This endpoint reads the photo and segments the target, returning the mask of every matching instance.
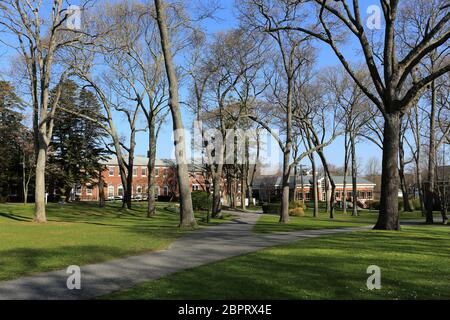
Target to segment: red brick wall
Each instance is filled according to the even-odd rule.
[[[174,194],[178,197],[178,192],[176,180],[176,173],[174,168],[170,167],[158,167],[156,170],[155,181],[154,185],[159,187],[159,196],[166,196],[164,187],[167,187],[167,194]],[[114,189],[114,197],[119,197],[119,188],[122,184],[118,166],[108,166],[103,172],[102,176],[105,183],[104,190],[105,196],[108,200],[109,194],[109,188],[111,185]],[[148,173],[147,166],[134,166],[135,170],[137,169],[137,175],[133,175],[132,192],[132,197],[136,196],[138,193],[136,188],[141,187],[141,195],[146,197],[148,179],[147,175]],[[87,195],[88,188],[87,186],[83,186],[80,198],[85,201],[94,201],[98,200],[98,186],[94,186],[92,189],[92,195]],[[204,179],[203,175],[199,174],[195,174],[194,176],[190,176],[190,186],[192,191],[194,184],[200,190],[205,190]],[[114,175],[110,176],[109,172],[109,168],[114,169]],[[141,174],[143,169],[145,169],[145,175]]]

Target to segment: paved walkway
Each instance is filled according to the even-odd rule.
[[[289,242],[295,240],[307,239],[324,235],[355,230],[365,228],[348,228],[299,231],[263,235],[253,234],[252,229],[260,215],[253,213],[234,213],[235,219],[217,226],[201,229],[175,241],[167,250],[147,253],[141,255],[94,264],[81,266],[81,290],[68,290],[66,284],[68,276],[65,269],[17,279],[0,283],[0,299],[90,299],[132,286],[140,282],[157,279],[175,272],[231,257],[251,252],[256,250]]]

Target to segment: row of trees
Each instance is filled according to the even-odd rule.
[[[260,154],[258,132],[264,130],[272,134],[283,154],[281,223],[289,222],[290,177],[303,159],[309,158],[316,179],[315,154],[319,157],[331,194],[336,194],[330,163],[323,150],[340,135],[344,136],[344,177],[352,171],[352,190],[356,190],[357,157],[356,144],[364,138],[377,143],[383,151],[380,213],[376,229],[399,230],[397,194],[406,163],[404,155],[405,140],[416,163],[420,163],[422,129],[417,115],[431,93],[429,152],[435,154],[440,144],[448,142],[448,86],[443,77],[450,69],[447,54],[449,7],[439,0],[400,4],[395,0],[379,2],[384,20],[384,32],[369,30],[362,18],[358,1],[340,1],[242,0],[236,2],[240,24],[238,28],[209,37],[200,30],[198,21],[211,17],[216,7],[212,2],[198,10],[199,16],[195,17],[179,3],[127,1],[90,6],[89,0],[84,7],[84,29],[67,28],[65,21],[70,17],[61,0],[54,0],[49,17],[43,18],[44,10],[40,1],[4,1],[0,2],[0,24],[17,37],[19,59],[25,70],[31,101],[33,131],[36,161],[35,196],[36,208],[35,221],[45,222],[45,175],[47,163],[58,160],[79,139],[107,134],[109,149],[117,158],[124,191],[124,206],[131,208],[131,189],[137,131],[148,131],[148,216],[155,215],[154,190],[156,143],[161,126],[170,114],[173,125],[177,180],[180,197],[180,227],[195,226],[190,192],[188,164],[179,90],[180,81],[186,81],[191,90],[187,104],[200,122],[200,148],[207,163],[204,167],[205,177],[213,180],[213,215],[221,216],[222,177],[227,176],[228,190],[235,194],[240,183],[242,198],[250,198],[257,165],[249,159]],[[342,66],[317,70],[317,44],[330,48]],[[234,137],[231,145],[242,147],[244,161],[227,161],[226,157],[238,158],[238,151],[230,154],[228,141],[230,129],[255,132],[255,136]],[[436,161],[430,154],[426,191],[422,191],[427,205],[434,194]],[[363,60],[357,63],[346,57],[342,47],[351,36]],[[118,113],[126,119],[129,134],[124,138],[117,130]],[[75,173],[82,158],[73,157],[73,162],[58,167]],[[88,163],[83,171],[91,175],[100,170],[94,163]],[[66,193],[74,182],[74,177],[62,175]],[[77,99],[80,104],[72,106],[77,83],[83,86]],[[332,218],[335,198],[331,196],[327,202],[327,210]],[[67,114],[56,131],[55,122],[59,112]],[[85,145],[98,160],[101,152]],[[57,157],[48,155],[53,140]],[[71,132],[74,119],[80,126],[80,131]],[[175,54],[183,61],[177,69]],[[356,197],[353,197],[353,214],[356,214]],[[207,129],[217,129],[212,137]],[[139,126],[143,118],[145,127]]]

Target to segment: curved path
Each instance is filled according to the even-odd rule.
[[[81,290],[68,290],[66,283],[68,275],[65,269],[25,277],[0,283],[0,299],[90,299],[132,286],[143,281],[154,280],[175,272],[231,257],[251,252],[263,248],[286,243],[291,241],[311,238],[336,233],[365,229],[366,228],[349,228],[310,230],[261,235],[252,232],[253,226],[261,215],[253,213],[240,213],[232,212],[235,217],[232,221],[223,223],[219,225],[198,230],[178,239],[170,245],[168,249],[110,261],[102,263],[81,266]]]

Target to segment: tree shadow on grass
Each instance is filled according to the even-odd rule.
[[[4,212],[0,212],[0,217],[2,217],[13,220],[23,222],[31,222],[32,220],[32,218],[16,214],[8,213]]]
[[[441,255],[445,250],[439,246],[445,245],[445,239],[434,239],[438,242],[429,241],[414,248],[404,247],[410,241],[421,242],[414,234],[404,235],[402,240],[399,232],[390,242],[388,234],[368,232],[366,242],[356,234],[342,234],[295,242],[286,246],[275,247],[176,273],[155,281],[148,282],[127,290],[110,295],[104,298],[133,299],[399,299],[444,299],[450,297],[450,286],[441,276],[448,264]],[[382,268],[382,290],[369,291],[366,286],[367,275],[366,268],[374,263]],[[427,257],[425,259],[417,259],[418,255]]]
[[[70,265],[83,265],[91,263],[105,261],[126,255],[128,252],[117,247],[113,247],[89,245],[81,246],[63,246],[50,249],[38,249],[20,248],[3,251],[0,256],[0,281],[2,281],[43,272],[66,268]]]

